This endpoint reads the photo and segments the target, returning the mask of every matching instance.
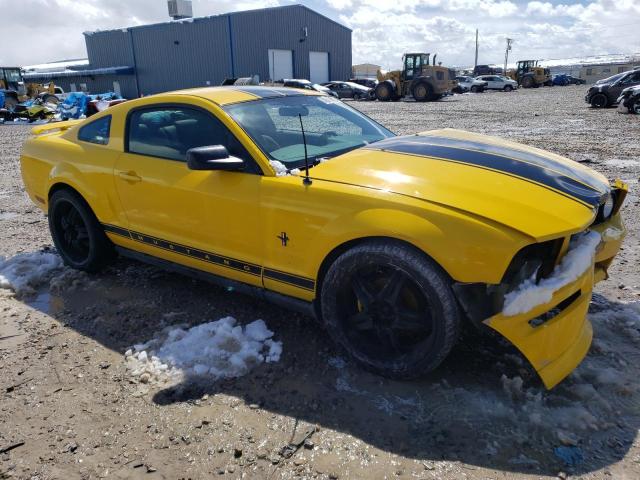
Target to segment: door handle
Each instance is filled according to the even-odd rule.
[[[121,178],[126,181],[131,182],[139,182],[143,179],[133,171],[120,171],[118,174],[120,178]]]

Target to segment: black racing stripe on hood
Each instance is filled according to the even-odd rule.
[[[507,147],[468,140],[456,139],[434,136],[417,136],[410,137],[433,145],[437,145],[481,151],[487,153],[499,155],[526,162],[553,170],[573,179],[577,180],[589,187],[603,194],[609,190],[609,185],[577,169],[558,161],[543,155]]]
[[[433,137],[417,136],[409,137],[395,137],[377,142],[366,148],[427,157],[432,157],[440,160],[456,162],[496,171],[521,178],[551,189],[575,200],[591,206],[596,207],[601,203],[604,193],[573,178],[540,165],[497,154],[470,150],[452,146],[436,145],[429,143]]]

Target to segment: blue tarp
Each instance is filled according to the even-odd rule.
[[[5,100],[5,96],[4,92],[0,91],[0,108],[3,108],[4,106]]]
[[[59,105],[58,109],[61,115],[61,120],[77,119],[84,115],[85,115],[87,106],[89,99],[88,95],[82,92],[71,92],[64,101]]]

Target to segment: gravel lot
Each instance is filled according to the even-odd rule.
[[[211,478],[363,478],[489,479],[518,478],[640,478],[640,384],[640,263],[638,182],[640,175],[640,117],[590,109],[583,100],[586,87],[570,86],[454,96],[435,103],[350,103],[400,134],[449,126],[504,137],[553,151],[628,182],[632,190],[623,209],[630,233],[607,282],[599,285],[591,307],[596,339],[587,358],[572,376],[551,392],[545,391],[517,352],[488,340],[465,339],[437,372],[420,382],[393,382],[360,371],[336,349],[321,328],[305,318],[257,300],[123,259],[98,276],[60,270],[33,294],[19,296],[0,288],[0,478]],[[260,365],[242,378],[205,383],[188,380],[176,386],[163,387],[134,380],[127,372],[124,353],[132,345],[148,341],[170,325],[195,325],[231,315],[244,324],[262,318],[284,347],[280,362]],[[52,248],[45,216],[30,203],[21,186],[18,158],[29,128],[21,126],[0,126],[0,254],[5,257]],[[556,454],[565,452],[576,455],[573,467]],[[292,456],[282,448],[296,443]]]

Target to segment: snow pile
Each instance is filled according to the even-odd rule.
[[[505,301],[503,311],[504,316],[511,316],[525,313],[530,311],[537,306],[549,302],[555,292],[579,278],[588,269],[592,267],[596,249],[600,242],[601,238],[600,234],[596,232],[589,232],[572,240],[568,251],[560,263],[555,269],[552,275],[536,284],[535,278],[527,279],[513,291],[505,295]]]
[[[279,361],[282,351],[282,343],[272,340],[273,332],[269,330],[263,320],[257,320],[243,327],[232,317],[226,317],[219,320],[195,326],[189,329],[173,328],[163,335],[144,344],[134,346],[125,353],[127,367],[132,377],[143,383],[165,383],[175,381],[180,381],[189,376],[207,376],[214,380],[242,376],[258,365],[264,362],[270,363]]]
[[[282,162],[275,160],[270,160],[269,162],[272,167],[276,171],[276,176],[299,175],[301,170],[297,168],[289,170]]]
[[[47,252],[34,252],[30,253],[19,254],[7,259],[0,257],[0,288],[13,290],[18,296],[34,293],[34,289],[41,284],[49,277],[52,272],[61,268],[63,264],[61,259],[58,255]]]

